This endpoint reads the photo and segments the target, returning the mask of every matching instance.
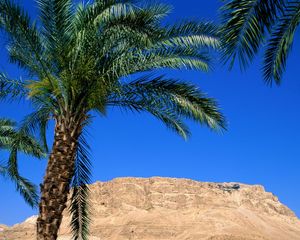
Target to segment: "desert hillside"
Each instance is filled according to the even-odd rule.
[[[155,178],[146,179],[138,178],[122,178],[107,182],[97,182],[91,186],[92,219],[91,234],[90,240],[225,240],[300,240],[300,221],[291,210],[279,202],[277,197],[270,193],[266,192],[262,186],[255,186],[233,183],[205,183],[185,179]],[[34,232],[35,216],[10,228],[0,225],[0,240],[34,240]],[[60,240],[70,240],[68,225],[68,215],[65,216],[60,233]]]

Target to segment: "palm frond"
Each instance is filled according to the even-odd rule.
[[[152,108],[144,107],[144,109],[150,113],[158,119],[169,129],[173,131],[186,140],[190,137],[191,133],[188,127],[183,121],[180,117],[171,110],[160,108]]]
[[[14,126],[15,128],[16,124],[14,121],[13,121],[9,119],[5,118],[0,118],[0,130],[12,130]]]
[[[75,49],[74,56],[78,57],[79,53],[79,49],[87,48],[89,49],[88,53],[91,55],[98,54],[94,57],[98,59],[108,55],[116,50],[122,44],[126,43],[128,49],[131,47],[145,46],[150,44],[152,37],[162,33],[162,32],[158,25],[158,19],[168,11],[168,6],[158,4],[149,6],[144,8],[138,8],[132,4],[132,1],[108,1],[107,4],[97,2],[86,8],[80,7],[76,16],[77,41]],[[94,19],[92,22],[87,19]]]
[[[83,4],[79,4],[76,10],[75,17],[75,24],[77,32],[81,32],[92,27],[99,28],[99,21],[103,20],[109,13],[113,13],[114,16],[119,15],[125,15],[132,10],[135,0],[113,0],[99,1],[101,0],[95,2],[92,4],[85,5]]]
[[[153,27],[157,30],[151,30],[150,33],[141,31],[135,25],[141,26],[141,29],[152,29],[142,24],[136,24],[129,21],[128,25],[133,27],[129,27],[121,22],[115,22],[114,28],[108,28],[109,32],[104,32],[103,38],[105,42],[101,43],[99,52],[104,51],[101,55],[105,57],[101,63],[101,67],[104,68],[105,74],[109,76],[113,75],[117,77],[124,76],[143,71],[149,71],[162,68],[181,69],[189,69],[207,71],[211,69],[211,60],[208,53],[209,48],[219,48],[218,28],[213,23],[206,23],[186,22],[166,29],[154,24]],[[133,21],[137,21],[136,15]]]
[[[240,62],[242,67],[246,67],[256,54],[258,53],[259,49],[265,38],[267,31],[272,28],[275,20],[281,11],[284,4],[284,0],[225,0],[226,4],[221,9],[222,18],[223,25],[221,30],[222,42],[224,50],[223,55],[223,59],[225,62],[230,61],[231,67],[237,57]]]
[[[166,119],[167,126],[172,126],[172,129],[177,129],[177,131],[181,136],[186,137],[187,129],[182,123],[181,118],[188,118],[200,123],[206,125],[212,129],[217,130],[226,128],[226,124],[224,118],[220,112],[215,101],[211,98],[207,98],[198,88],[190,84],[180,82],[170,79],[165,80],[163,77],[151,78],[147,76],[122,86],[120,92],[113,94],[108,100],[108,104],[112,105],[128,107],[133,110],[149,112],[155,116],[157,116],[162,120]]]
[[[155,117],[163,123],[169,129],[173,131],[186,140],[191,134],[189,129],[179,116],[175,113],[173,109],[169,109],[165,107],[163,103],[156,102],[152,102],[149,100],[138,100],[131,96],[127,96],[122,94],[122,96],[116,97],[112,97],[108,102],[108,106],[115,106],[119,107],[123,109],[127,109],[132,112],[136,112],[139,113],[144,111],[149,113]]]
[[[9,150],[12,145],[15,136],[15,132],[16,133],[14,128],[16,125],[16,123],[15,122],[8,119],[2,118],[0,118],[0,149],[5,149]]]
[[[94,5],[92,7],[94,11],[95,17],[93,22],[95,26],[101,26],[101,24],[107,23],[121,17],[125,17],[131,14],[135,7],[132,3],[134,2],[130,0],[120,1],[122,0],[110,0],[108,1],[96,1]]]
[[[89,203],[89,189],[88,184],[90,184],[91,168],[90,153],[90,148],[84,136],[85,135],[81,135],[78,142],[77,152],[76,157],[74,170],[74,174],[71,185],[72,189],[71,203],[69,210],[72,217],[71,224],[73,235],[73,239],[78,239],[87,240],[89,233],[90,214]]]
[[[4,73],[0,73],[0,100],[8,99],[13,100],[21,99],[22,98],[26,97],[26,91],[24,82],[16,80],[9,79]]]
[[[14,149],[17,151],[21,151],[26,154],[34,156],[38,158],[41,158],[45,156],[44,154],[44,150],[40,145],[32,136],[29,132],[21,131],[25,129],[19,130],[16,127],[16,123],[13,121],[9,119],[1,118],[0,121],[0,146],[1,148],[5,148],[9,150]]]
[[[49,120],[50,120],[51,116],[52,109],[47,107],[48,106],[44,106],[30,114],[26,116],[20,125],[19,131],[27,135],[35,136],[37,134],[39,137],[39,139],[46,152],[48,152],[48,147],[46,135],[46,132]]]
[[[43,76],[44,72],[39,63],[33,58],[29,58],[28,55],[30,53],[30,49],[23,44],[22,44],[18,42],[12,42],[8,44],[6,48],[7,48],[9,59],[11,64],[16,64],[21,68],[25,70],[29,73],[30,76]]]
[[[0,173],[14,182],[17,190],[23,197],[28,204],[32,207],[36,207],[38,202],[37,187],[28,180],[20,175],[18,169],[18,152],[20,151],[26,154],[29,154],[38,158],[44,157],[44,152],[42,147],[29,135],[22,132],[16,130],[16,123],[8,119],[0,118],[0,150],[6,150],[10,152],[9,158],[6,164],[1,164],[0,169]]]
[[[72,0],[36,0],[39,6],[40,12],[40,18],[42,23],[43,29],[43,38],[45,47],[48,55],[55,64],[54,68],[58,68],[62,67],[61,64],[64,64],[64,59],[67,57],[69,48],[72,38],[71,34],[73,33],[73,9]]]
[[[46,71],[45,66],[47,65],[45,61],[42,60],[42,54],[43,48],[38,30],[36,24],[32,23],[30,18],[28,14],[19,6],[12,0],[4,0],[0,2],[0,29],[2,29],[8,34],[10,47],[12,49],[18,48],[21,46],[27,50],[27,56],[31,56],[30,62],[34,62],[35,68],[36,70],[39,66],[44,72]],[[21,60],[20,64],[25,66],[25,62]],[[18,62],[18,58],[13,58],[11,58]]]
[[[45,157],[45,153],[44,148],[40,145],[38,141],[37,141],[32,137],[30,135],[26,135],[22,132],[16,132],[14,139],[12,144],[15,149],[29,155],[35,156],[37,158],[41,158]]]
[[[117,10],[118,14],[110,14],[110,19],[102,19],[99,16],[99,20],[104,21],[100,23],[105,26],[106,29],[112,26],[119,24],[124,24],[132,27],[137,29],[138,27],[142,31],[146,31],[150,33],[151,30],[155,31],[154,26],[159,27],[160,21],[166,16],[167,16],[171,9],[170,5],[155,3],[157,4],[150,4],[140,7],[131,4],[129,10],[123,12]],[[151,29],[146,29],[145,26],[147,26]]]
[[[187,21],[171,26],[166,27],[165,32],[160,40],[159,45],[165,45],[173,47],[178,46],[184,47],[183,46],[191,48],[192,46],[196,48],[207,47],[218,49],[220,45],[219,34],[219,29],[214,23],[206,22],[202,22]]]
[[[211,61],[210,57],[207,52],[200,52],[192,48],[184,47],[165,47],[153,46],[153,48],[145,49],[136,49],[132,51],[128,51],[120,52],[116,52],[115,54],[111,54],[109,58],[107,58],[104,67],[106,76],[107,75],[119,77],[122,76],[127,76],[138,72],[151,71],[159,69],[167,68],[172,69],[181,69],[196,70],[209,71],[211,68]]]
[[[33,184],[27,179],[21,176],[20,175],[18,171],[17,156],[17,150],[13,149],[10,154],[10,155],[7,168],[7,176],[15,183],[16,189],[22,196],[24,199],[32,208],[37,207],[39,198],[37,192],[37,187]]]
[[[279,19],[277,25],[272,32],[270,41],[268,43],[267,48],[265,53],[264,64],[263,71],[264,69],[264,77],[267,83],[272,83],[272,80],[275,80],[276,84],[280,84],[282,75],[286,67],[286,62],[293,43],[295,32],[300,22],[300,1],[296,2],[289,2],[283,14]]]
[[[159,25],[160,22],[158,20],[167,14],[169,10],[169,6],[161,4],[155,4],[147,7],[141,8],[132,8],[132,11],[123,15],[118,15],[108,21],[104,21],[102,24],[103,29],[102,38],[106,43],[111,43],[111,41],[105,39],[109,38],[112,39],[111,34],[116,41],[113,41],[114,44],[118,43],[119,38],[121,40],[134,43],[132,46],[137,47],[142,43],[144,47],[148,45],[153,41],[163,34],[163,30]],[[104,45],[103,50],[112,49],[109,47],[105,47]],[[129,35],[135,32],[136,36]],[[118,28],[117,32],[114,28]]]

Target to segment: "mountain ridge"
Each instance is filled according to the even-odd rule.
[[[272,193],[266,192],[262,185],[251,185],[233,182],[229,183],[217,183],[203,182],[182,178],[164,178],[160,177],[146,178],[129,178],[119,178],[106,182],[97,182],[91,185],[91,210],[92,214],[91,235],[90,240],[165,240],[169,239],[182,240],[300,240],[300,221],[292,211],[278,200]],[[35,217],[9,228],[4,227],[0,234],[0,240],[13,240],[17,239],[28,240],[34,239],[34,233]],[[70,218],[65,212],[60,232],[60,240],[69,240],[71,235],[68,225]]]

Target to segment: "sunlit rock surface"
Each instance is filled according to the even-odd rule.
[[[148,179],[136,178],[121,178],[108,182],[98,182],[90,186],[91,190],[91,205],[92,219],[90,240],[203,240],[300,240],[300,221],[291,210],[279,202],[278,198],[271,193],[266,192],[262,186],[233,183],[206,183],[183,179],[161,178],[157,177]],[[10,228],[0,225],[0,240],[35,240],[34,230],[36,217],[31,217],[24,222]],[[60,240],[70,240],[71,236],[68,226],[69,218],[66,213],[60,231]]]

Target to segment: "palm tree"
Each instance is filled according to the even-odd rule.
[[[14,182],[17,190],[23,197],[28,204],[32,207],[36,207],[38,204],[38,197],[37,190],[36,186],[27,179],[23,177],[19,174],[18,167],[18,153],[19,151],[24,153],[35,157],[40,158],[44,156],[43,149],[39,143],[31,137],[21,131],[17,131],[15,122],[4,118],[0,118],[0,150],[5,151],[9,151],[10,153],[8,160],[6,161],[1,160],[0,169],[0,175],[10,179]]]
[[[105,115],[109,106],[116,106],[135,112],[148,112],[160,120],[168,127],[186,139],[190,132],[184,123],[184,119],[190,119],[217,131],[225,128],[225,121],[215,101],[204,94],[194,85],[155,74],[155,70],[166,68],[173,69],[209,70],[211,65],[210,52],[220,46],[216,27],[210,23],[186,21],[175,25],[163,25],[162,21],[170,11],[170,7],[163,4],[143,4],[135,0],[97,0],[84,4],[75,5],[72,0],[40,0],[36,1],[40,10],[39,21],[32,21],[27,13],[11,0],[2,0],[0,6],[0,25],[8,38],[8,53],[10,60],[28,72],[28,79],[23,81],[14,80],[2,73],[0,82],[1,90],[14,98],[25,97],[33,103],[35,111],[24,120],[22,130],[30,133],[34,130],[40,133],[46,148],[45,133],[49,119],[55,121],[54,140],[41,190],[41,199],[39,205],[39,216],[37,220],[37,239],[55,240],[62,218],[62,212],[66,207],[69,191],[72,187],[70,211],[72,215],[72,227],[75,239],[87,239],[89,218],[87,197],[90,172],[89,148],[84,136],[84,131],[93,119],[92,115],[97,113],[101,117]]]
[[[300,0],[291,1],[287,0],[225,0],[225,4],[221,9],[221,13],[223,21],[222,36],[224,47],[224,61],[231,61],[232,65],[237,57],[243,67],[247,66],[255,56],[259,53],[261,46],[265,47],[263,67],[263,72],[265,81],[270,84],[274,81],[277,85],[281,83],[282,76],[285,70],[288,56],[292,47],[295,33],[300,22]]]

